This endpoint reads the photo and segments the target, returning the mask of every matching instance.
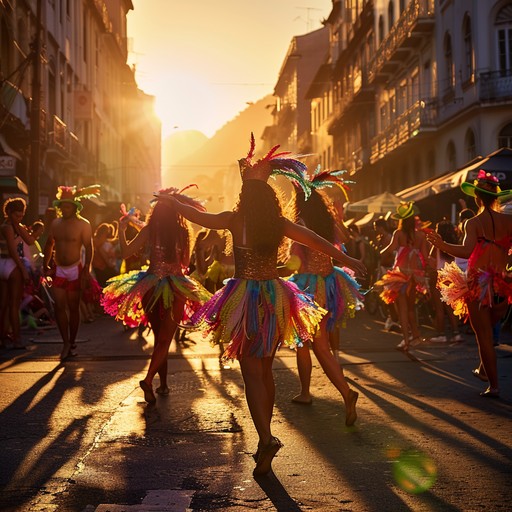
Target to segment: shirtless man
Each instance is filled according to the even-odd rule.
[[[52,221],[44,250],[44,257],[43,274],[52,277],[52,293],[55,303],[55,313],[57,325],[63,341],[63,347],[60,356],[61,362],[75,355],[76,338],[80,322],[80,298],[81,292],[88,285],[90,278],[90,268],[93,254],[92,237],[92,230],[89,221],[79,215],[82,205],[75,195],[75,190],[67,187],[60,187],[58,197],[53,204],[60,212],[61,216]],[[85,250],[85,257],[82,263],[82,246]]]

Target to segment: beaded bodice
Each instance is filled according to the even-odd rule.
[[[237,278],[255,280],[269,280],[278,278],[277,265],[277,249],[270,254],[262,255],[259,252],[247,247],[240,247],[234,246],[235,272],[234,277]]]
[[[302,264],[300,272],[305,273],[315,274],[324,277],[330,274],[333,270],[333,266],[332,262],[331,257],[321,252],[309,249],[306,248],[305,253],[306,257]]]
[[[181,264],[179,261],[173,262],[168,262],[164,261],[164,252],[162,247],[158,245],[151,248],[150,257],[150,264],[147,272],[154,274],[160,278],[162,278],[168,275],[183,275],[183,269]]]

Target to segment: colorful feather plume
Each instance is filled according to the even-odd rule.
[[[307,198],[311,193],[307,171],[307,166],[297,158],[302,158],[307,155],[293,155],[289,151],[277,152],[280,145],[273,146],[264,157],[253,163],[253,159],[255,154],[255,141],[254,134],[251,132],[250,144],[250,148],[246,157],[239,160],[239,162],[242,179],[256,179],[267,180],[270,176],[283,175],[302,188]]]
[[[101,191],[101,187],[98,183],[94,185],[92,185],[82,188],[76,189],[75,195],[75,199],[79,200],[98,197]]]
[[[198,188],[196,184],[191,184],[181,189],[181,190],[175,187],[171,187],[166,189],[162,189],[157,193],[154,194],[155,199],[152,201],[156,201],[160,199],[164,199],[172,197],[184,204],[191,206],[201,211],[206,211],[206,209],[202,203],[202,202],[183,193],[185,191],[192,187]]]
[[[338,186],[343,192],[347,201],[350,188],[347,184],[352,184],[356,182],[350,180],[346,180],[341,176],[347,172],[346,170],[325,170],[321,171],[321,167],[318,165],[309,181],[313,189],[320,189],[333,186]]]

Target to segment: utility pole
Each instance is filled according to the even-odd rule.
[[[34,39],[32,43],[32,60],[33,69],[31,99],[30,132],[31,142],[28,181],[29,198],[27,211],[30,222],[36,220],[39,215],[39,200],[41,153],[41,80],[42,16],[42,0],[37,0],[36,13],[36,31]]]

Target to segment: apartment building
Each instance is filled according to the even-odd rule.
[[[386,191],[396,193],[425,181],[460,169],[480,155],[484,156],[512,144],[512,2],[508,0],[491,1],[467,0],[333,0],[332,9],[323,24],[329,29],[329,49],[327,57],[317,63],[317,73],[311,83],[305,98],[310,104],[311,128],[311,146],[322,166],[347,169],[354,182],[351,199],[355,201]]]

